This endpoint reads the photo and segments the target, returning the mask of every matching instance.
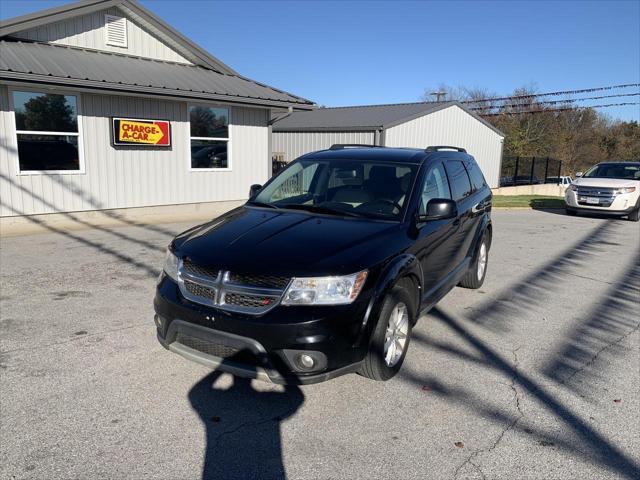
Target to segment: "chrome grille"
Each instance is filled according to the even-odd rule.
[[[178,282],[181,293],[187,299],[193,302],[226,310],[255,315],[265,313],[279,303],[290,280],[286,277],[242,274],[234,273],[201,266],[188,259],[179,261],[178,276]]]
[[[578,187],[577,191],[579,196],[587,196],[604,198],[608,198],[613,196],[615,190],[611,188],[597,187]]]
[[[217,278],[219,274],[219,270],[207,267],[204,267],[197,264],[188,259],[184,259],[183,264],[184,271],[195,275],[210,277],[213,281]]]
[[[230,273],[229,276],[229,282],[236,284],[243,284],[249,286],[273,288],[285,288],[288,284],[290,279],[288,277],[244,274]]]
[[[231,293],[226,293],[224,300],[224,304],[229,305],[233,305],[254,308],[264,308],[278,301],[278,297],[270,297],[251,295]]]
[[[207,287],[191,281],[185,280],[184,285],[186,289],[190,294],[207,299],[213,302],[217,301],[216,300],[216,290],[213,288]]]
[[[597,206],[604,207],[609,207],[616,197],[615,190],[616,189],[603,187],[597,187],[579,186],[577,190],[577,201],[579,205]],[[590,202],[588,199],[592,199],[597,198],[597,203]]]

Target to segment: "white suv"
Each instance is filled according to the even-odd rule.
[[[640,162],[608,162],[595,165],[582,175],[578,172],[576,180],[565,191],[566,212],[570,215],[576,215],[579,211],[596,212],[621,216],[627,216],[632,221],[638,221],[640,212]]]

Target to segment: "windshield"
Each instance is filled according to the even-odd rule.
[[[617,179],[640,180],[640,163],[612,163],[608,164],[600,164],[593,167],[586,172],[583,176],[585,178],[606,178]]]
[[[416,175],[417,166],[373,161],[354,161],[343,159],[333,160],[303,160],[293,163],[282,172],[255,197],[248,203],[276,208],[285,208],[346,216],[357,216],[396,220],[400,219]]]

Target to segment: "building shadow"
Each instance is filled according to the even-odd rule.
[[[227,479],[233,480],[248,479],[286,479],[286,471],[284,466],[282,452],[281,423],[295,414],[304,401],[304,395],[298,386],[292,385],[283,387],[264,384],[267,390],[256,390],[249,378],[233,377],[231,387],[225,388],[218,385],[223,372],[216,370],[196,383],[187,394],[192,407],[199,415],[206,432],[206,441],[202,474],[202,480]]]

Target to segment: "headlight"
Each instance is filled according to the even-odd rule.
[[[614,194],[622,194],[633,193],[636,189],[636,187],[628,187],[624,188],[621,188],[614,190]]]
[[[570,184],[569,187],[572,191],[577,191],[578,189],[577,185],[573,184]]]
[[[165,261],[163,269],[166,275],[174,281],[178,283],[178,266],[179,260],[177,256],[173,254],[170,250],[167,250]]]
[[[355,274],[343,276],[299,278],[294,278],[286,292],[283,299],[282,304],[287,305],[333,305],[350,304],[357,298],[363,286],[367,276],[368,271],[362,271]]]

